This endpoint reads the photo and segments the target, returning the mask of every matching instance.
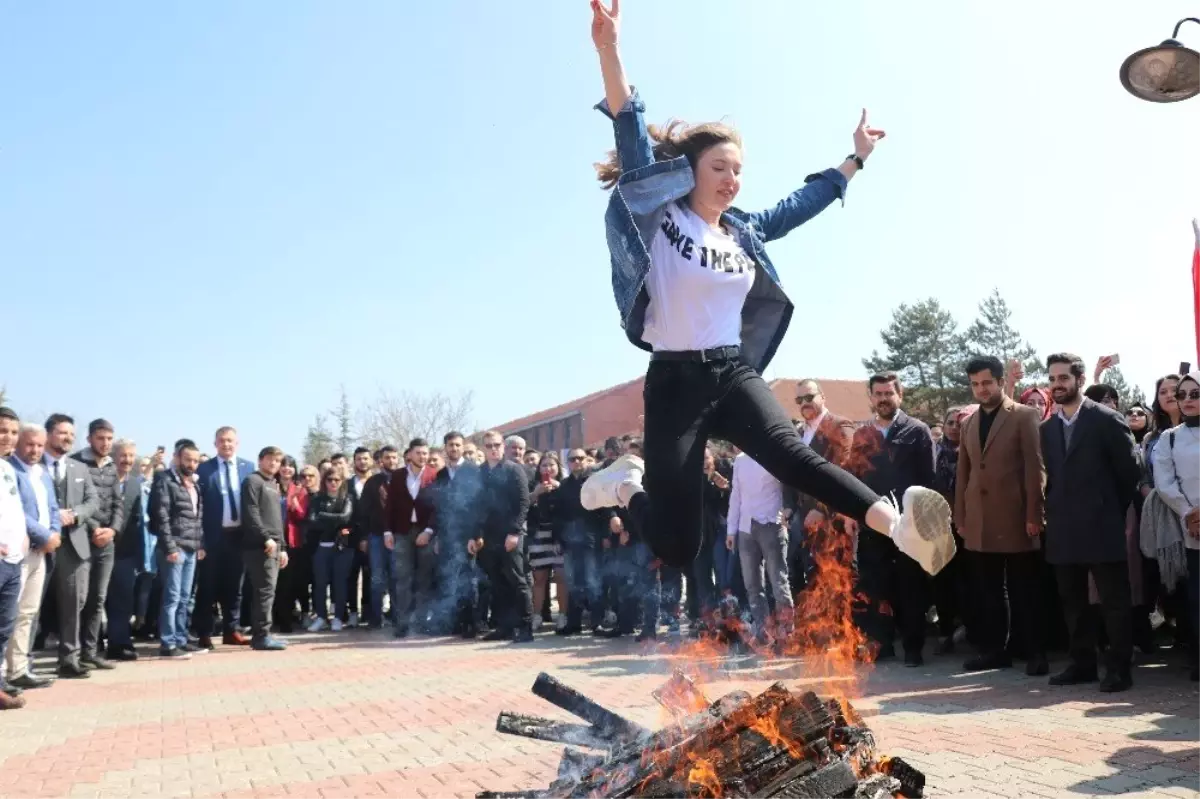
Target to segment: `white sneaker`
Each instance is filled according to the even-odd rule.
[[[339,632],[344,629],[344,625],[340,618],[335,617],[332,621],[331,626],[331,630],[334,632]]]
[[[641,491],[644,472],[644,461],[636,455],[627,454],[620,457],[609,466],[591,475],[582,486],[580,498],[583,508],[588,511],[611,507],[625,507],[632,496]]]
[[[325,619],[321,618],[315,618],[307,628],[309,633],[317,633],[327,629],[327,625]]]
[[[890,536],[901,551],[918,562],[929,575],[936,575],[948,564],[955,553],[956,547],[951,530],[951,509],[940,493],[928,488],[913,486],[906,490],[903,499],[903,511],[891,528]]]
[[[353,628],[357,628],[359,625],[359,621],[358,614],[354,612],[349,613],[347,626]]]
[[[568,623],[567,615],[564,613],[558,613],[556,620],[556,626],[555,624],[556,631],[561,630],[566,628]]]

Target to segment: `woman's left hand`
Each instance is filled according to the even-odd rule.
[[[886,136],[886,132],[881,129],[872,128],[868,126],[867,111],[864,107],[860,122],[853,135],[855,154],[865,161],[873,151],[877,142]]]

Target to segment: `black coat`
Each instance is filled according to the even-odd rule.
[[[124,482],[118,482],[117,489],[121,504],[121,511],[123,522],[121,528],[116,529],[115,546],[115,558],[134,558],[141,562],[144,556],[143,529],[144,525],[142,488],[144,483],[144,478],[135,472],[131,472]]]
[[[322,491],[311,496],[306,519],[307,523],[307,536],[310,542],[334,543],[343,548],[351,545],[350,529],[353,504],[348,489],[331,496]]]
[[[151,496],[151,513],[158,539],[158,548],[169,555],[179,550],[194,552],[203,548],[204,538],[202,524],[203,499],[198,480],[193,475],[193,485],[197,493],[197,501],[194,509],[188,491],[177,474],[172,470],[167,470],[154,483]]]
[[[1074,422],[1069,446],[1065,445],[1063,423],[1057,414],[1040,424],[1040,437],[1047,474],[1045,552],[1048,563],[1059,565],[1121,562],[1126,560],[1125,524],[1127,510],[1137,492],[1140,475],[1133,436],[1123,415],[1084,397]]]
[[[561,481],[560,486],[554,493],[558,495],[556,499],[556,514],[554,522],[554,536],[556,541],[564,546],[594,549],[600,547],[605,536],[609,535],[611,519],[618,514],[615,508],[608,508],[589,511],[583,508],[580,498],[583,483],[590,477],[590,473],[585,473],[582,477],[568,476]]]
[[[926,423],[909,416],[902,411],[897,411],[896,416],[884,437],[871,421],[855,430],[852,442],[852,449],[847,467],[873,491],[881,496],[894,495],[897,502],[901,502],[905,491],[911,486],[934,487],[934,464],[932,436]]]
[[[456,547],[479,534],[481,478],[479,467],[473,462],[465,461],[457,469],[452,479],[449,465],[438,472],[432,485],[434,506],[433,527],[438,538]]]
[[[480,467],[481,499],[481,514],[478,534],[489,541],[501,540],[509,534],[524,534],[530,504],[527,471],[524,466],[505,460],[493,467],[486,464]]]

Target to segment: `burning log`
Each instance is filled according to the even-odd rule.
[[[496,726],[498,732],[551,742],[597,749],[610,749],[614,744],[613,739],[602,735],[597,729],[591,726],[520,714],[505,711],[499,714]]]
[[[566,799],[570,797],[779,797],[783,799],[836,796],[870,798],[892,796],[921,797],[925,776],[902,760],[877,757],[874,736],[848,702],[822,701],[812,692],[795,694],[778,682],[756,697],[735,691],[711,704],[686,676],[678,672],[653,696],[678,718],[675,724],[652,734],[546,675],[539,675],[533,692],[591,722],[592,728],[503,712],[497,729],[547,740],[563,740],[565,728],[579,741],[585,736],[610,743],[605,754],[588,754],[569,747],[564,751],[555,782],[543,791],[478,794],[493,799],[527,797]]]

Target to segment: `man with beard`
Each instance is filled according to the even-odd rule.
[[[1085,370],[1081,357],[1070,353],[1055,353],[1047,359],[1052,397],[1060,410],[1041,424],[1040,435],[1047,473],[1046,506],[1046,560],[1053,566],[1070,637],[1070,663],[1064,671],[1050,678],[1051,685],[1073,685],[1097,680],[1096,631],[1088,618],[1088,574],[1096,584],[1109,643],[1105,673],[1099,687],[1102,692],[1121,692],[1131,687],[1132,627],[1131,591],[1128,579],[1125,530],[1126,512],[1137,491],[1140,473],[1135,453],[1136,445],[1128,425],[1121,413],[1081,396]]]
[[[378,450],[379,470],[368,478],[364,484],[355,507],[356,524],[359,534],[366,540],[371,587],[366,615],[368,628],[374,630],[381,629],[383,617],[383,600],[386,595],[389,599],[390,612],[395,613],[396,589],[394,578],[394,559],[391,552],[384,546],[384,533],[389,529],[386,509],[391,479],[400,464],[399,453],[395,446],[387,445]]]
[[[159,574],[162,586],[162,596],[159,625],[160,653],[162,657],[187,659],[195,652],[205,652],[205,648],[191,646],[188,642],[188,602],[195,575],[197,562],[205,559],[205,537],[202,525],[203,511],[203,491],[198,483],[196,472],[199,462],[199,453],[194,444],[186,443],[176,451],[176,466],[167,471],[153,486],[151,500],[154,528],[158,536]]]
[[[124,522],[124,506],[119,491],[117,468],[112,456],[114,433],[113,425],[105,419],[95,419],[88,426],[88,446],[72,457],[87,467],[97,492],[98,508],[87,524],[91,541],[91,561],[87,595],[80,622],[80,660],[84,665],[99,669],[112,669],[113,665],[99,652],[99,646],[102,618],[115,559],[115,539]]]
[[[1048,674],[1041,609],[1037,597],[1042,584],[1040,542],[1043,520],[1045,474],[1038,431],[1040,416],[1034,409],[1016,403],[1003,393],[1003,365],[994,355],[971,358],[966,369],[978,412],[968,417],[960,431],[954,497],[954,518],[965,547],[977,621],[976,642],[981,654],[963,664],[966,671],[981,671],[1012,666],[1005,644],[1022,646],[1027,657],[1026,673],[1031,677]]]
[[[473,639],[479,634],[479,624],[474,611],[478,602],[478,571],[475,555],[469,552],[468,543],[475,535],[477,506],[480,488],[479,468],[474,459],[468,456],[468,447],[461,432],[451,431],[442,438],[447,465],[437,473],[433,484],[435,509],[432,525],[435,531],[435,551],[438,555],[439,585],[440,596],[434,611],[434,624],[443,630],[448,627],[465,639]]]
[[[355,508],[352,517],[352,536],[355,546],[347,591],[347,604],[348,616],[344,621],[351,628],[359,626],[360,608],[363,621],[369,622],[371,602],[371,577],[368,547],[368,534],[361,524],[361,515],[358,511],[366,484],[374,472],[372,454],[366,447],[359,446],[354,450],[352,465],[353,474],[346,480]]]
[[[876,661],[894,657],[894,639],[897,625],[901,632],[905,666],[922,666],[925,634],[925,614],[929,604],[930,580],[920,564],[900,550],[889,537],[869,533],[858,537],[858,591],[867,597],[866,605],[855,614],[860,627],[873,643]],[[887,372],[871,376],[868,382],[870,403],[875,415],[873,420],[855,431],[847,468],[880,496],[892,495],[901,503],[905,491],[912,486],[933,487],[934,469],[932,436],[926,424],[910,417],[900,409],[903,398],[903,387],[896,373]],[[846,525],[851,534],[857,533],[859,526],[851,520]]]

